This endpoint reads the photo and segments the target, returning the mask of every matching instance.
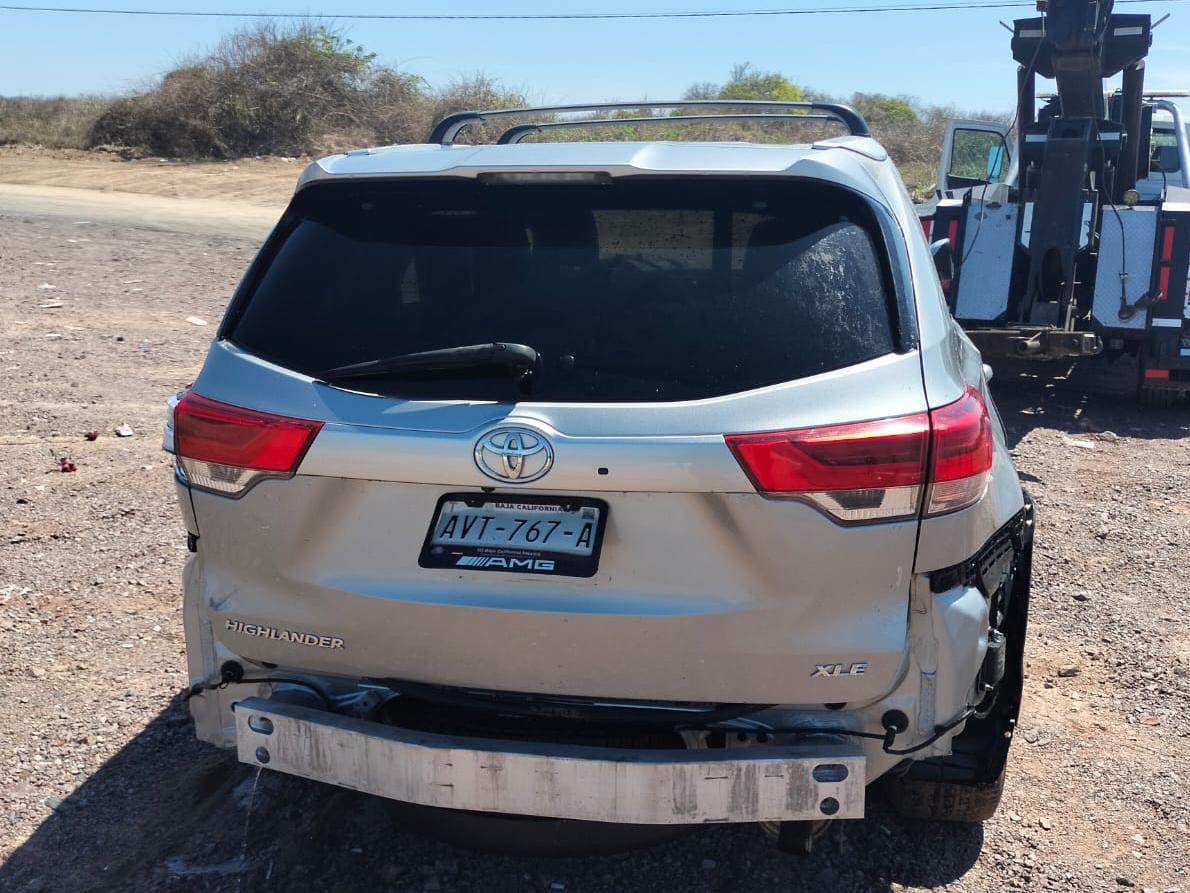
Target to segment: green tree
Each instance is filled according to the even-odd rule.
[[[854,93],[850,103],[872,124],[916,124],[919,119],[912,105],[906,100],[881,94]]]
[[[746,100],[800,101],[804,93],[801,88],[779,73],[757,71],[749,62],[733,66],[729,80],[719,89],[718,98],[723,99]]]

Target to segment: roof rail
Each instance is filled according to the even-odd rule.
[[[585,104],[458,112],[447,116],[434,125],[427,142],[447,146],[452,145],[461,131],[469,125],[499,118],[532,116],[533,115],[642,109],[681,109],[726,108],[781,111],[797,109],[821,113],[842,122],[853,136],[871,136],[865,119],[855,109],[842,104],[810,101],[791,101],[729,100],[708,100],[647,101]]]
[[[795,123],[818,121],[839,121],[835,115],[814,114],[810,115],[741,113],[734,114],[690,115],[655,117],[585,119],[549,122],[518,124],[504,131],[497,140],[498,144],[519,144],[525,137],[538,132],[557,129],[606,126],[656,124],[688,124],[701,122],[750,121],[762,120]]]

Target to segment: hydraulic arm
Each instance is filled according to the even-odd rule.
[[[1059,327],[1071,329],[1085,299],[1080,293],[1076,265],[1083,254],[1095,246],[1102,206],[1121,201],[1125,192],[1136,184],[1141,148],[1144,60],[1152,40],[1150,16],[1113,14],[1113,0],[1043,0],[1038,4],[1043,16],[1015,21],[1012,52],[1020,67],[1018,77],[1019,200],[1026,210],[1028,266],[1015,316],[1022,323],[1050,321],[1037,318],[1038,302],[1055,302]],[[1038,75],[1056,81],[1056,95],[1038,112],[1035,108],[1035,83]],[[1124,72],[1122,93],[1106,108],[1104,79]]]

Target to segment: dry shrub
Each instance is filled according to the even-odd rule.
[[[307,23],[287,26],[267,22],[230,34],[207,56],[170,71],[152,89],[113,102],[90,130],[89,145],[132,145],[161,156],[227,158],[248,155],[304,155],[338,151],[362,145],[417,142],[423,140],[434,120],[447,112],[465,108],[506,107],[523,102],[521,95],[503,90],[495,80],[481,75],[453,83],[442,91],[430,91],[421,79],[375,62],[375,56],[323,24]],[[484,136],[483,128],[468,136]]]
[[[267,154],[296,155],[317,151],[320,141],[334,134],[376,135],[376,114],[382,114],[387,131],[404,137],[402,123],[415,117],[398,113],[397,106],[416,99],[419,89],[418,79],[376,64],[373,55],[322,25],[306,23],[290,26],[267,23],[236,32],[224,39],[210,55],[169,72],[153,89],[116,102],[92,127],[90,145],[117,144],[140,146],[163,156],[230,157]]]
[[[423,82],[417,77],[400,73],[388,68],[381,68],[376,71],[363,98],[367,106],[362,115],[364,120],[360,129],[372,143],[391,144],[422,142],[430,127],[428,101]]]

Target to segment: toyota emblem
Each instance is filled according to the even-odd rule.
[[[478,468],[487,476],[498,481],[510,483],[527,483],[541,478],[551,469],[554,459],[553,449],[548,440],[540,433],[526,428],[506,427],[493,430],[481,436],[475,445],[474,456]]]

